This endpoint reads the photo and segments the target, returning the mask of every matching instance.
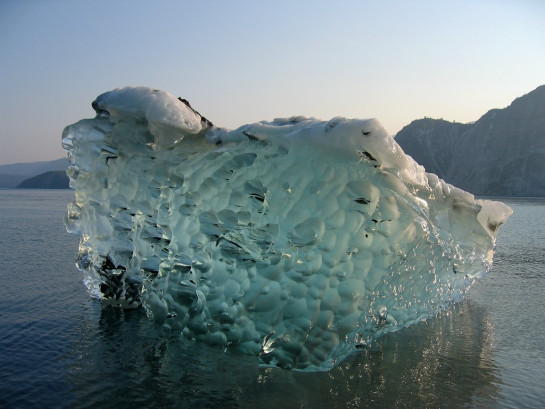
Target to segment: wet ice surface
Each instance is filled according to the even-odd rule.
[[[68,171],[77,198],[68,210],[68,229],[82,237],[77,260],[91,294],[113,304],[128,307],[142,305],[157,324],[184,337],[217,346],[225,350],[258,356],[262,364],[311,370],[329,368],[383,335],[435,315],[453,301],[459,301],[473,282],[490,270],[496,229],[510,216],[510,209],[498,202],[476,201],[473,196],[444,183],[413,162],[375,120],[348,120],[339,117],[327,122],[298,117],[246,125],[232,132],[215,127],[185,103],[161,91],[132,87],[103,94],[93,104],[98,116],[67,127],[62,138],[71,164]]]

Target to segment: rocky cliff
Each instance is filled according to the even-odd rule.
[[[414,121],[399,132],[396,136],[396,140],[402,147],[404,151],[425,167],[428,172],[434,173],[449,183],[478,195],[487,196],[545,196],[545,84],[528,94],[516,99],[507,108],[490,110],[477,121],[470,124],[463,124],[433,119],[422,119]]]

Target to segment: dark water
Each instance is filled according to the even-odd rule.
[[[0,408],[215,408],[461,408],[545,408],[545,232],[541,225],[545,217],[545,200],[505,200],[516,212],[500,233],[493,272],[474,286],[466,299],[437,318],[387,336],[372,348],[361,352],[327,373],[305,373],[258,367],[255,358],[229,354],[201,345],[182,342],[173,334],[163,333],[152,325],[141,310],[125,311],[101,306],[100,302],[90,299],[73,264],[78,243],[76,237],[65,233],[63,221],[66,205],[74,194],[70,191],[0,190]]]

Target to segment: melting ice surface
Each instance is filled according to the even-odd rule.
[[[310,370],[325,370],[378,337],[435,315],[450,303],[458,301],[475,280],[490,271],[497,229],[512,213],[503,203],[479,200],[428,173],[402,151],[376,120],[333,119],[327,122],[300,117],[249,124],[232,131],[216,127],[190,107],[188,103],[165,92],[142,87],[117,89],[99,96],[93,103],[97,116],[66,127],[62,140],[70,161],[68,172],[76,199],[68,208],[67,227],[81,238],[77,261],[91,295],[123,307],[142,305],[153,320],[187,338],[258,356],[263,364]]]

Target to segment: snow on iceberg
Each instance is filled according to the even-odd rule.
[[[77,261],[91,295],[121,307],[143,306],[154,321],[191,339],[258,356],[263,364],[310,370],[326,370],[362,346],[383,335],[436,315],[450,303],[458,301],[475,280],[490,271],[497,228],[511,215],[511,209],[499,202],[477,200],[470,194],[452,186],[425,171],[396,144],[377,121],[335,118],[327,122],[299,117],[249,124],[232,131],[216,127],[186,102],[162,91],[141,87],[117,89],[99,96],[92,105],[98,115],[69,126],[63,131],[63,145],[69,156],[68,174],[75,192],[75,202],[68,207],[67,229],[81,237]]]

